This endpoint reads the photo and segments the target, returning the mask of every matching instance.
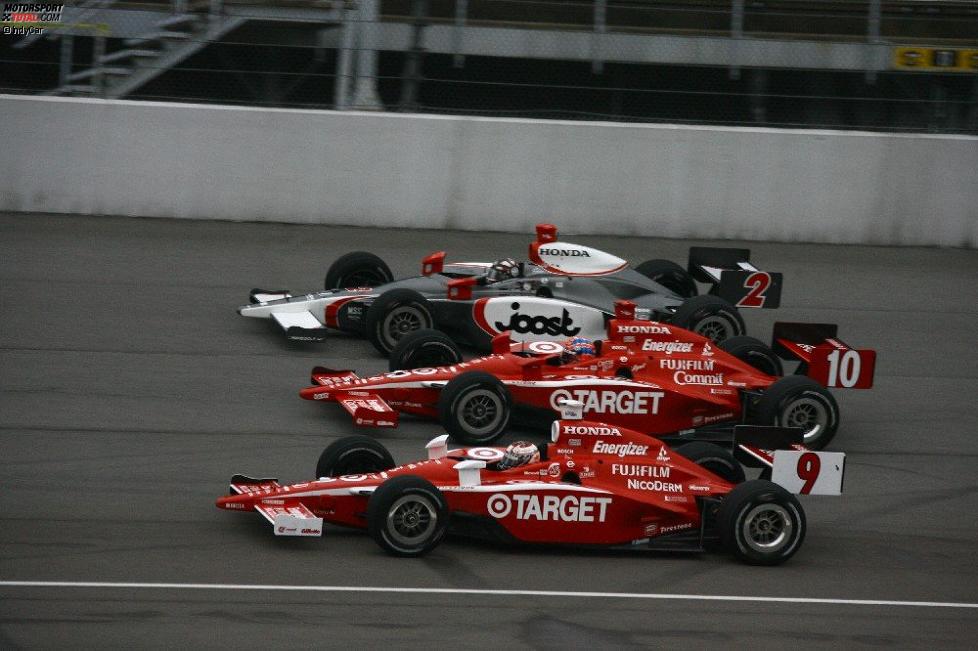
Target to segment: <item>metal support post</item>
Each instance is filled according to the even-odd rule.
[[[453,67],[460,68],[464,66],[465,56],[461,54],[462,44],[467,16],[468,0],[456,0],[453,37]]]
[[[353,42],[353,28],[349,22],[349,10],[344,6],[341,10],[340,36],[337,54],[336,72],[334,80],[334,109],[339,110],[347,109],[349,102],[349,90],[353,72],[352,68],[353,62],[352,52]]]
[[[60,50],[59,79],[59,87],[63,87],[69,83],[68,77],[72,74],[73,62],[73,44],[74,36],[71,34],[66,34],[61,37]]]
[[[731,11],[731,31],[733,59],[740,52],[739,41],[743,39],[744,15],[744,0],[732,0]],[[730,79],[739,79],[741,71],[739,65],[735,64],[729,67],[728,75]]]
[[[94,73],[92,77],[92,85],[97,95],[101,97],[105,96],[105,82],[104,75],[102,71],[103,66],[101,60],[105,53],[106,41],[105,36],[99,35],[94,38],[94,44],[92,58],[92,66],[94,69]]]
[[[359,5],[359,13],[357,19],[358,35],[356,57],[356,79],[352,104],[352,108],[363,110],[382,110],[383,106],[379,98],[377,90],[377,55],[376,51],[379,20],[378,0],[360,0]]]
[[[603,39],[602,35],[606,33],[607,29],[606,21],[607,7],[607,0],[595,0],[594,5],[593,30],[591,40],[592,73],[600,75],[603,71],[603,58],[601,54]]]
[[[881,0],[870,0],[868,8],[868,26],[867,39],[871,47],[867,49],[872,60],[867,63],[866,78],[866,83],[875,84],[877,78],[878,66],[878,60],[877,53],[880,48],[882,43],[881,34]]]
[[[427,0],[412,0],[412,14],[413,22],[411,46],[407,53],[403,75],[400,105],[399,110],[405,112],[418,111],[418,96],[421,77],[423,51],[423,36],[427,11]]]

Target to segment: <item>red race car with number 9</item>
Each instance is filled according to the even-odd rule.
[[[711,443],[691,442],[674,449],[643,434],[603,423],[579,420],[557,420],[552,427],[552,443],[538,446],[519,440],[506,448],[476,447],[449,450],[445,434],[428,443],[428,459],[396,466],[387,448],[368,436],[339,438],[320,455],[315,481],[283,486],[275,480],[235,475],[231,480],[231,495],[217,499],[218,509],[259,512],[280,536],[322,536],[325,523],[366,529],[383,550],[397,556],[421,556],[437,546],[446,532],[494,541],[653,550],[701,551],[720,548],[751,564],[774,565],[787,561],[801,546],[807,526],[803,508],[792,493],[841,495],[845,454],[777,449],[768,459],[772,480],[745,481],[743,470],[730,453]]]
[[[828,388],[871,388],[876,356],[873,350],[854,349],[837,338],[836,326],[828,324],[776,323],[771,347],[747,336],[732,337],[718,345],[707,338],[671,324],[635,319],[635,306],[626,300],[616,303],[616,318],[609,321],[606,340],[593,342],[590,354],[576,354],[557,342],[512,343],[504,333],[493,341],[493,355],[465,361],[451,340],[438,331],[424,330],[406,335],[392,352],[390,373],[363,378],[348,370],[312,369],[312,386],[299,391],[303,399],[337,402],[347,410],[359,426],[396,427],[399,412],[438,419],[455,440],[469,444],[488,444],[506,431],[515,410],[525,417],[542,416],[551,421],[565,403],[579,403],[583,416],[669,440],[713,438],[727,441],[734,425],[745,424],[802,428],[806,448],[823,449],[836,433],[840,420],[838,405]],[[796,374],[783,377],[781,358],[800,361]]]

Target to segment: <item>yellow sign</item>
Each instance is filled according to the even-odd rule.
[[[918,47],[899,47],[894,49],[893,67],[897,69],[951,72],[967,72],[978,73],[978,50],[972,49],[965,49]]]

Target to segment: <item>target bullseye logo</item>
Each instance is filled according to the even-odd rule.
[[[561,344],[554,342],[548,342],[543,341],[539,342],[532,342],[526,347],[532,352],[540,354],[551,354],[563,352],[563,347]]]
[[[487,509],[490,515],[496,518],[503,518],[510,514],[512,507],[511,499],[506,495],[502,494],[497,494],[492,496],[491,496],[487,502]]]
[[[496,448],[480,447],[475,448],[470,448],[467,452],[467,456],[470,458],[488,462],[498,461],[504,457],[504,452]]]

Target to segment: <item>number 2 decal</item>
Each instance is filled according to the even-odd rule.
[[[814,453],[808,452],[801,455],[798,460],[796,471],[797,476],[805,482],[800,490],[800,494],[809,494],[818,478],[821,467],[821,461],[818,455]]]
[[[736,304],[738,307],[763,308],[767,298],[765,293],[770,286],[772,281],[770,274],[760,271],[751,274],[744,281],[743,287],[749,290],[747,294]]]

